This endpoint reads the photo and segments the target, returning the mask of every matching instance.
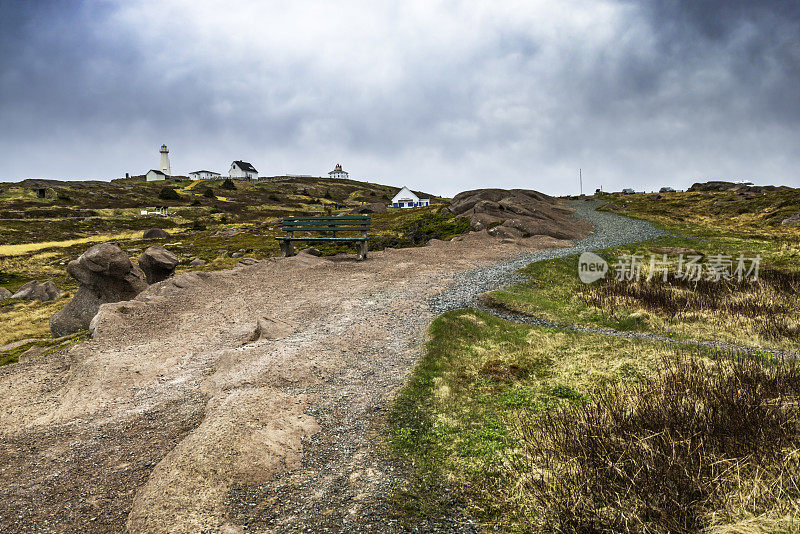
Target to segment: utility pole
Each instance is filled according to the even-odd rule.
[[[579,172],[580,190],[580,194],[583,195],[582,186],[582,169],[579,168]]]

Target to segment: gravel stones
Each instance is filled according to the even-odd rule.
[[[74,298],[61,310],[51,317],[50,326],[53,337],[60,337],[89,328],[91,320],[97,313],[101,304],[132,299],[148,287],[144,274],[138,267],[134,266],[127,254],[115,243],[103,243],[91,247],[76,260],[71,261],[67,267],[67,273],[78,281],[80,285]]]
[[[61,292],[52,281],[47,281],[43,283],[38,281],[31,281],[22,286],[17,292],[9,297],[21,300],[36,300],[46,302],[60,298]]]
[[[574,201],[569,205],[576,211],[575,215],[587,220],[595,227],[594,232],[585,238],[578,240],[573,247],[557,249],[543,249],[523,254],[514,259],[501,262],[491,266],[462,273],[456,276],[452,285],[449,289],[431,298],[428,302],[431,310],[437,313],[474,306],[479,296],[483,293],[501,288],[522,281],[515,271],[531,263],[612,247],[628,243],[649,240],[664,235],[662,231],[656,228],[649,222],[630,218],[607,212],[596,212],[597,202],[586,202]]]
[[[176,267],[179,262],[179,258],[161,245],[156,245],[148,248],[141,254],[138,260],[139,266],[145,275],[148,284],[151,284],[162,281],[172,276]]]

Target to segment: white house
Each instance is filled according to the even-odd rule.
[[[349,173],[343,171],[341,164],[337,163],[334,169],[328,173],[330,178],[335,179],[346,179],[349,177]]]
[[[166,180],[167,176],[164,172],[157,170],[152,169],[147,172],[145,176],[147,182],[156,181]]]
[[[214,180],[220,178],[221,174],[212,171],[204,170],[200,170],[189,173],[189,178],[192,180]]]
[[[258,172],[253,165],[247,162],[236,160],[238,161],[233,161],[229,173],[230,178],[244,179],[254,181],[258,179]]]
[[[406,187],[403,187],[392,199],[391,207],[408,208],[429,206],[430,202],[430,199],[421,199]]]

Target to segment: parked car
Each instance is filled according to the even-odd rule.
[[[675,189],[671,187],[665,186],[666,187],[661,187],[659,191],[661,193],[671,192],[675,192],[676,191]]]
[[[635,194],[636,192],[634,189],[630,188],[624,188],[622,191],[623,194]]]

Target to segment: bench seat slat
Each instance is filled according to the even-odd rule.
[[[283,230],[288,231],[296,232],[309,231],[311,232],[316,231],[334,231],[347,232],[364,231],[368,231],[370,227],[335,227],[329,226],[311,227],[307,227],[287,227]]]
[[[292,238],[278,236],[275,240],[284,241],[345,241],[349,242],[362,241],[367,241],[370,239],[367,237],[347,237],[343,238],[337,237],[292,237]]]
[[[283,222],[304,221],[368,221],[372,218],[368,217],[352,216],[354,217],[288,217],[282,218]]]

